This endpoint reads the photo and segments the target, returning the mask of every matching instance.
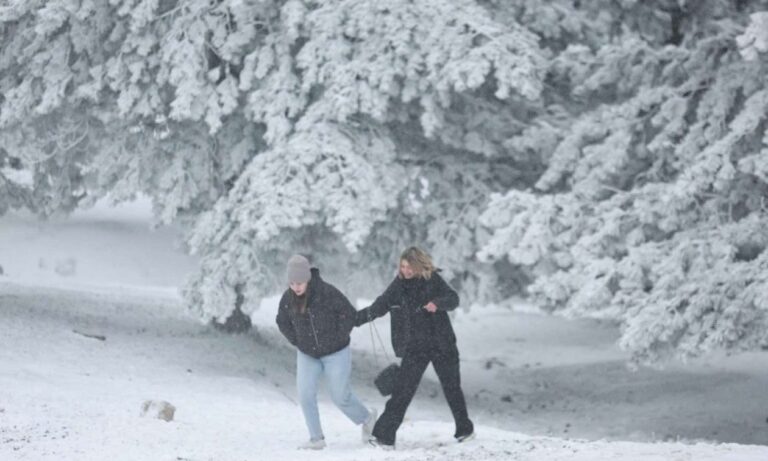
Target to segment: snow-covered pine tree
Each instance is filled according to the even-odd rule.
[[[610,317],[625,323],[623,343],[640,360],[654,360],[670,354],[691,355],[714,349],[756,348],[765,345],[764,242],[758,231],[764,225],[768,143],[765,117],[766,1],[720,0],[685,1],[459,0],[391,1],[313,0],[113,0],[107,1],[34,0],[0,5],[0,210],[25,205],[43,214],[69,210],[110,193],[118,201],[140,192],[153,198],[159,223],[183,219],[195,224],[189,241],[204,262],[186,290],[191,306],[205,318],[223,318],[234,308],[235,286],[242,286],[249,304],[278,287],[285,257],[294,250],[308,253],[337,280],[352,274],[351,286],[369,288],[391,275],[396,255],[405,244],[418,243],[430,249],[453,283],[473,295],[505,296],[530,278],[532,295],[549,309],[573,315]],[[32,182],[17,181],[19,171]]]
[[[249,302],[258,302],[259,295],[282,286],[283,263],[291,252],[304,252],[354,294],[374,294],[391,275],[398,251],[414,241],[426,243],[455,280],[477,277],[464,264],[474,259],[477,208],[500,181],[485,182],[494,175],[485,159],[498,153],[503,138],[504,121],[514,119],[515,112],[505,107],[504,100],[536,101],[541,90],[543,58],[533,36],[515,23],[504,26],[493,21],[485,10],[470,1],[453,2],[443,1],[412,2],[406,0],[386,3],[370,1],[288,2],[282,7],[264,46],[248,55],[239,86],[250,90],[246,112],[265,127],[267,148],[253,159],[226,198],[200,219],[191,240],[193,249],[203,255],[202,269],[187,289],[188,297],[201,315],[221,316],[231,303],[233,285],[244,282]]]
[[[503,259],[528,268],[536,278],[529,291],[543,306],[569,315],[605,317],[620,320],[624,326],[621,344],[643,363],[674,355],[688,357],[709,351],[768,347],[768,308],[765,300],[765,238],[758,230],[768,224],[764,202],[768,186],[764,174],[768,103],[765,73],[768,62],[764,53],[760,13],[749,14],[768,7],[767,2],[658,2],[616,2],[642,20],[630,25],[622,21],[609,41],[596,48],[586,41],[569,45],[556,59],[550,76],[569,94],[579,96],[563,110],[583,104],[576,117],[550,131],[557,141],[535,139],[537,131],[526,132],[517,142],[540,147],[548,167],[532,189],[496,194],[480,219],[493,233],[478,255],[489,262]],[[553,126],[547,118],[531,125]]]
[[[197,222],[190,243],[203,259],[201,270],[189,286],[189,300],[203,317],[220,317],[233,307],[234,286],[243,285],[250,303],[274,288],[287,253],[305,248],[324,264],[347,268],[346,273],[391,274],[392,255],[414,241],[432,248],[438,261],[468,288],[484,270],[474,260],[477,208],[489,191],[509,188],[518,174],[514,159],[503,159],[504,141],[523,127],[522,122],[542,91],[544,59],[535,36],[513,20],[498,22],[476,1],[303,1],[111,0],[107,2],[51,0],[5,4],[0,9],[2,52],[0,56],[0,142],[33,176],[34,205],[42,215],[89,204],[108,193],[116,200],[129,199],[141,192],[153,198],[159,223],[188,218]],[[489,165],[489,159],[500,159],[499,165]]]

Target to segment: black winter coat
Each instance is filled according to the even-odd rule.
[[[350,302],[337,288],[321,279],[318,268],[312,268],[308,289],[306,309],[302,313],[292,306],[293,292],[289,289],[285,291],[280,301],[276,321],[281,333],[295,346],[302,352],[313,357],[317,358],[334,353],[348,346],[350,342],[350,332],[354,326],[356,311]]]
[[[456,338],[447,312],[456,308],[459,304],[458,294],[447,284],[436,270],[429,279],[415,277],[411,279],[397,277],[392,281],[383,294],[376,299],[371,306],[358,311],[355,324],[358,326],[389,313],[391,314],[391,336],[393,348],[397,357],[403,357],[408,350],[435,347],[442,349],[455,348]],[[432,314],[422,307],[432,301],[439,309]]]

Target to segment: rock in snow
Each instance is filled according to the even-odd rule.
[[[164,420],[168,422],[173,420],[176,409],[173,405],[166,401],[158,400],[148,400],[143,403],[142,407],[141,416],[146,417],[151,417]]]

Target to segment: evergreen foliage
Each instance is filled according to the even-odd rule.
[[[765,302],[765,239],[757,229],[766,227],[766,186],[761,165],[766,163],[767,89],[763,13],[747,14],[751,8],[766,8],[765,2],[704,1],[700,2],[642,2],[656,14],[645,19],[645,29],[671,30],[668,34],[650,36],[642,29],[625,28],[615,39],[595,49],[586,43],[568,46],[552,69],[551,78],[565,86],[560,90],[578,97],[565,108],[569,110],[581,102],[577,115],[549,135],[559,139],[554,147],[547,143],[547,168],[532,188],[494,195],[480,221],[493,232],[478,255],[488,262],[504,258],[530,269],[536,276],[528,291],[543,307],[571,315],[619,319],[624,327],[621,343],[639,361],[654,361],[673,355],[688,357],[709,351],[768,347],[768,306]],[[639,7],[635,2],[621,2],[631,9]]]
[[[672,355],[691,356],[712,350],[768,347],[768,305],[765,298],[765,199],[768,186],[768,1],[718,0],[598,0],[590,2],[567,0],[216,0],[13,0],[0,3],[0,212],[25,206],[44,216],[85,206],[107,195],[120,202],[144,193],[153,199],[157,223],[188,222],[190,249],[201,256],[201,266],[184,291],[191,308],[203,318],[226,319],[242,293],[246,313],[265,295],[283,287],[283,262],[293,252],[304,252],[354,296],[377,293],[391,275],[401,248],[414,242],[430,250],[446,276],[472,302],[501,300],[523,289],[546,309],[564,314],[616,319],[625,327],[621,343],[640,361],[654,361]]]

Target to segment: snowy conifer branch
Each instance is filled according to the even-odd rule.
[[[111,0],[107,2],[50,0],[6,3],[0,9],[0,212],[24,205],[43,215],[90,204],[108,194],[119,202],[145,193],[153,199],[157,223],[190,222],[190,245],[203,261],[185,292],[191,308],[205,318],[223,318],[234,309],[234,286],[243,286],[249,304],[281,286],[282,262],[289,253],[304,252],[349,285],[372,291],[391,275],[391,264],[404,245],[418,243],[430,249],[449,280],[472,300],[496,300],[524,291],[551,311],[616,319],[626,326],[622,342],[640,360],[766,345],[752,324],[762,326],[764,242],[754,231],[764,225],[768,179],[766,1],[743,2],[735,9],[730,0],[670,1],[404,0],[218,0]],[[367,282],[345,280],[357,273]]]

